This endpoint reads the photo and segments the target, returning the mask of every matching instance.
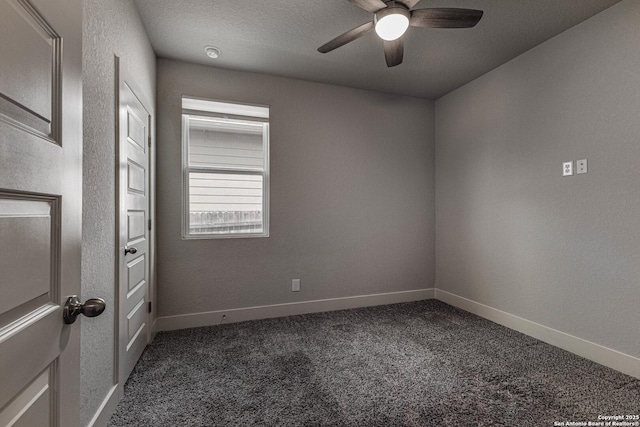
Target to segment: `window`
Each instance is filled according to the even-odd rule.
[[[268,237],[269,142],[269,107],[264,107],[182,97],[182,114],[183,132],[182,136],[183,156],[183,238]]]

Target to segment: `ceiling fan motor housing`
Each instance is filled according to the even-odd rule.
[[[410,19],[410,12],[408,8],[403,4],[399,2],[393,1],[386,2],[387,7],[382,9],[378,11],[374,14],[374,25],[379,20],[390,14],[401,14]]]

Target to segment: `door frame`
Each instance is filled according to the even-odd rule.
[[[125,196],[121,192],[121,184],[125,178],[120,169],[121,157],[126,155],[125,141],[120,138],[121,125],[120,120],[120,91],[124,81],[131,88],[142,105],[149,114],[148,157],[148,176],[149,182],[148,213],[151,226],[148,241],[149,273],[148,282],[148,301],[153,309],[148,314],[147,345],[152,341],[156,333],[156,217],[156,183],[156,149],[155,126],[155,112],[154,107],[143,95],[127,67],[118,56],[114,54],[115,78],[115,133],[116,137],[115,192],[116,209],[115,246],[115,313],[114,320],[115,324],[114,367],[114,382],[118,390],[118,402],[123,396],[126,379],[122,370],[121,357],[121,335],[125,332],[120,320],[122,314],[120,306],[120,264],[124,259],[121,255],[126,245],[120,232],[121,223],[126,220]]]

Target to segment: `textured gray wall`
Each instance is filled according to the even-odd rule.
[[[436,152],[437,214],[436,287],[634,356],[640,356],[640,341],[637,334],[640,323],[640,166],[640,1],[628,0],[618,4],[436,101]],[[588,158],[589,174],[562,178],[561,162]]]
[[[114,382],[114,354],[115,334],[114,330],[115,250],[115,157],[116,149],[114,95],[114,53],[122,58],[122,63],[128,66],[138,86],[148,100],[155,104],[155,57],[134,6],[130,0],[84,0],[83,20],[83,96],[84,100],[83,223],[82,298],[101,297],[107,301],[107,309],[101,316],[93,319],[81,319],[82,348],[81,353],[81,421],[83,426],[89,422]]]
[[[258,74],[232,71],[164,59],[158,59],[157,191],[158,293],[159,316],[163,316],[298,301],[427,288],[434,286],[434,110],[432,101],[398,96]],[[181,241],[181,98],[182,94],[209,98],[271,105],[271,146],[270,238]],[[302,292],[291,293],[291,278],[301,278]]]

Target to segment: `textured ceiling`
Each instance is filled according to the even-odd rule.
[[[372,15],[345,0],[182,0],[134,0],[158,56],[211,65],[217,67],[258,72],[365,89],[436,99],[614,4],[620,0],[421,0],[415,8],[438,7],[460,7],[484,10],[484,16],[476,27],[469,29],[436,29],[410,28],[405,37],[404,63],[394,68],[386,67],[380,39],[373,32],[328,54],[317,53],[317,48],[339,34],[372,19]],[[216,60],[209,59],[203,50],[206,45],[213,45],[221,49],[222,55]]]

